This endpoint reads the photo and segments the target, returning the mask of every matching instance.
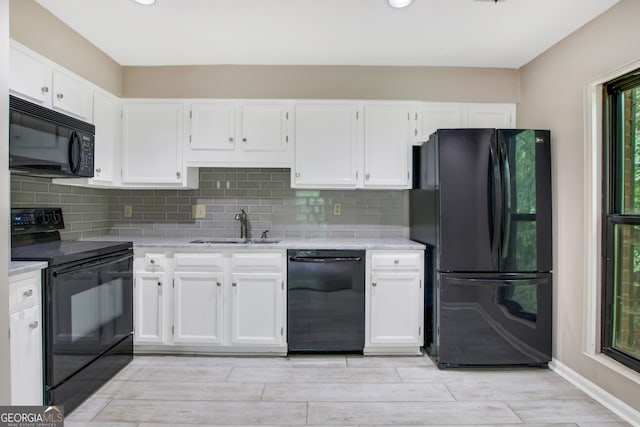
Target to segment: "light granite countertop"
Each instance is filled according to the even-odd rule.
[[[37,270],[41,270],[48,267],[48,262],[38,261],[10,261],[9,266],[9,276],[12,276],[33,271]]]
[[[204,248],[211,249],[216,248],[225,249],[333,249],[370,250],[420,250],[425,249],[425,245],[403,238],[385,238],[371,239],[367,238],[305,239],[292,239],[284,238],[274,243],[274,239],[268,239],[269,243],[243,243],[233,239],[223,239],[188,237],[147,237],[125,236],[104,236],[90,239],[89,240],[116,241],[132,241],[135,248],[161,247],[178,248]],[[196,240],[209,241],[214,239],[217,243],[192,243]]]

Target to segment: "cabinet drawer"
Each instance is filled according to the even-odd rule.
[[[422,268],[422,258],[420,253],[413,252],[411,253],[384,253],[372,254],[371,259],[371,269],[376,270],[414,270]]]
[[[181,270],[186,269],[190,270],[195,269],[204,270],[202,269],[220,271],[223,269],[223,254],[207,253],[177,253],[174,255],[175,267],[176,270]]]
[[[144,261],[144,268],[149,270],[156,271],[161,271],[165,270],[166,266],[166,258],[164,254],[152,253],[146,253]]]
[[[40,276],[38,272],[36,274],[23,277],[25,278],[11,279],[10,292],[10,303],[9,301],[10,312],[16,312],[39,302],[39,290]]]
[[[247,271],[254,270],[280,272],[283,268],[283,253],[270,253],[250,254],[246,254],[232,254],[232,267],[233,271],[243,270]]]

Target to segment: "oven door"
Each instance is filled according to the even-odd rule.
[[[44,296],[45,340],[45,380],[47,388],[52,388],[77,372],[115,345],[132,334],[133,328],[133,302],[132,251],[128,250],[82,262],[51,267],[48,270]]]

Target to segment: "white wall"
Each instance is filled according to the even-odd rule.
[[[585,117],[587,83],[640,58],[640,44],[638,40],[638,19],[640,15],[640,0],[622,0],[619,4],[557,44],[520,70],[520,102],[518,106],[518,127],[550,128],[552,137],[553,184],[555,317],[554,322],[554,358],[569,368],[634,408],[640,411],[640,375],[611,361],[603,356],[589,355],[587,333],[590,319],[587,312],[589,283],[587,273],[592,265],[601,261],[586,256],[588,242],[585,231],[587,217],[590,186],[585,178],[588,166],[586,159],[590,146],[586,136],[587,124]]]
[[[0,263],[0,315],[0,405],[9,404],[10,398],[10,359],[8,335],[9,326],[8,307],[8,263],[4,261]],[[0,165],[4,165],[0,170],[0,206],[4,207],[0,212],[0,224],[5,224],[0,229],[0,260],[5,260],[9,260],[9,187],[8,158],[8,120],[0,120]],[[0,117],[8,118],[8,94],[9,16],[9,0],[0,0],[0,99],[4,100],[0,104]]]

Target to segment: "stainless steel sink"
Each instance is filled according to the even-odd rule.
[[[212,238],[210,239],[199,239],[191,241],[188,243],[199,244],[271,244],[278,243],[281,241],[278,239],[272,239],[268,238],[264,239],[261,238],[249,239],[219,238]]]

